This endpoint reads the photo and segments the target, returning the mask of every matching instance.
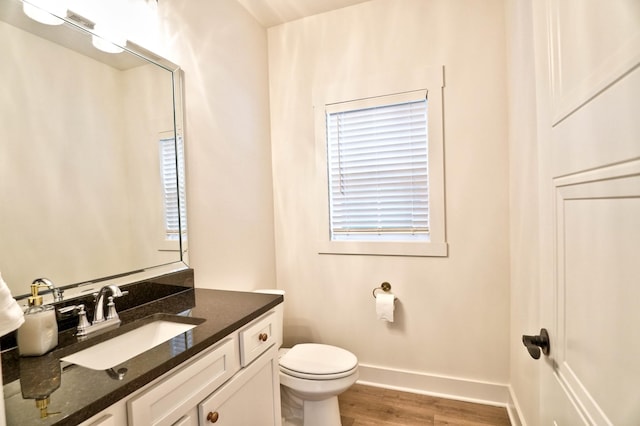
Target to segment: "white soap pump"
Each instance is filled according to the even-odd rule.
[[[48,286],[36,280],[31,285],[31,295],[28,299],[28,307],[24,315],[25,320],[22,326],[17,330],[17,337],[18,349],[21,356],[41,356],[58,345],[58,330],[55,312],[55,308],[50,305],[43,305],[43,297],[38,294],[39,288]]]

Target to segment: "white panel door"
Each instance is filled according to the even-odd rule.
[[[538,139],[540,144],[541,286],[541,319],[550,336],[550,353],[541,357],[541,420],[544,425],[640,425],[640,40],[640,0],[547,0],[536,3],[534,11],[536,32],[538,97]]]

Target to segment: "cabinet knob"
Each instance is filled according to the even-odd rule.
[[[207,416],[207,420],[212,423],[216,423],[218,421],[219,417],[219,413],[217,412],[209,412]]]
[[[268,334],[264,333],[260,333],[258,337],[260,341],[265,342],[268,340]]]

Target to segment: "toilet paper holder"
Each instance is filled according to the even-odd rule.
[[[391,284],[387,282],[383,282],[380,286],[381,287],[374,288],[372,292],[374,298],[376,298],[379,291],[384,291],[382,292],[389,293],[391,290]],[[394,303],[397,299],[398,298],[394,296]]]

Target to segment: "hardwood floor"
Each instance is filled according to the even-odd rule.
[[[355,384],[339,397],[339,402],[343,426],[417,426],[427,425],[496,426],[511,425],[505,408],[483,405],[397,391]]]

